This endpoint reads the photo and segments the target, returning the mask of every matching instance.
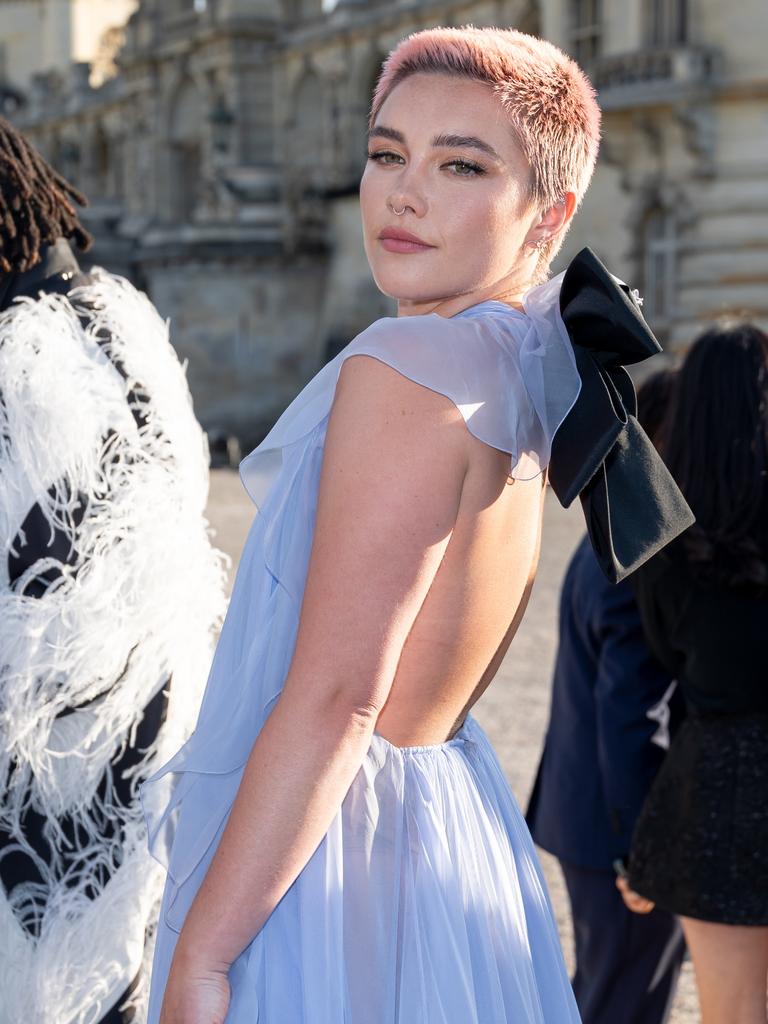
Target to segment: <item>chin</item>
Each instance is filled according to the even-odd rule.
[[[374,280],[379,290],[389,298],[402,302],[410,302],[424,304],[443,300],[462,292],[463,288],[455,283],[434,279],[420,278],[414,279],[414,274],[409,274],[404,269],[396,273],[384,271],[380,268],[372,268]]]

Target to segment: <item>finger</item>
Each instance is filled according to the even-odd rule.
[[[634,912],[640,914],[648,914],[654,907],[654,903],[634,893],[630,893],[625,900],[628,907]]]
[[[637,912],[648,912],[656,905],[652,902],[631,889],[627,879],[619,876],[616,880],[616,886],[628,906]]]

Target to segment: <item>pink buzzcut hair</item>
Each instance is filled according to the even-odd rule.
[[[600,135],[600,111],[592,85],[576,63],[552,43],[515,30],[467,26],[462,28],[432,28],[412,34],[400,42],[386,59],[374,92],[369,121],[372,127],[383,104],[397,84],[415,73],[441,73],[464,77],[488,84],[500,99],[531,170],[528,199],[544,211],[559,201],[567,191],[575,193],[577,206],[585,194],[596,164]],[[543,252],[537,271],[548,266],[565,237],[563,231]]]

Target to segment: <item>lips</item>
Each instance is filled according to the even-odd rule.
[[[400,229],[386,228],[379,234],[379,239],[385,251],[400,253],[412,253],[425,252],[435,247],[425,242],[417,236],[409,232]]]

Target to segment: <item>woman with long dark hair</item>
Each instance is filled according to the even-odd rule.
[[[741,324],[711,328],[694,344],[681,370],[665,433],[665,457],[698,522],[634,576],[648,641],[659,659],[680,684],[689,714],[650,793],[636,831],[630,867],[630,888],[648,900],[681,916],[696,970],[704,1024],[765,1024],[768,965],[768,672],[765,665],[768,630],[768,335],[753,325]]]

